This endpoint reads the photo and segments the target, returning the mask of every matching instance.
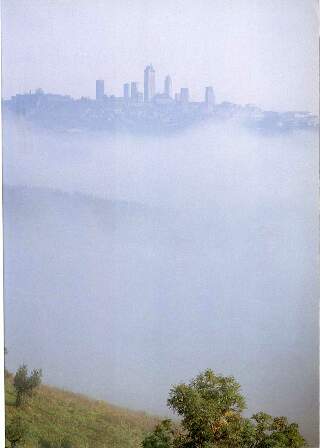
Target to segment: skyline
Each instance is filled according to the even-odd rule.
[[[119,5],[108,5],[99,0],[90,3],[80,0],[77,4],[34,0],[27,1],[5,0],[3,4],[3,95],[5,99],[19,92],[40,87],[47,91],[67,94],[75,97],[85,96],[94,97],[92,78],[105,80],[106,90],[111,91],[117,96],[122,95],[122,85],[129,79],[141,79],[141,70],[147,61],[152,61],[157,68],[157,78],[164,80],[169,66],[175,92],[177,86],[188,86],[195,102],[203,98],[203,86],[213,85],[219,102],[223,100],[240,104],[253,103],[267,110],[306,110],[318,114],[318,82],[317,5],[313,0],[303,4],[297,0],[270,1],[267,5],[253,0],[250,10],[245,1],[240,0],[235,4],[218,1],[213,4],[205,0],[196,5],[189,1],[172,3],[165,1],[151,6],[145,0],[139,0],[134,4],[126,0],[119,1]],[[28,6],[25,14],[23,3]],[[156,88],[161,90],[158,82]]]
[[[136,102],[142,102],[147,103],[153,101],[155,98],[160,97],[167,100],[175,100],[175,102],[187,102],[192,101],[192,93],[191,96],[189,87],[177,86],[174,90],[171,76],[168,73],[163,80],[162,88],[156,89],[156,71],[151,63],[145,67],[144,72],[143,81],[137,81],[129,80],[123,84],[123,89],[122,94],[117,98],[122,98],[125,100],[129,100]],[[103,79],[97,79],[96,84],[95,99],[98,100],[115,97],[114,92],[108,91],[108,86],[105,86],[105,83]],[[202,101],[208,104],[214,104],[215,100],[214,90],[212,86],[205,86]]]
[[[195,101],[187,86],[178,88],[174,94],[172,87],[172,80],[169,74],[164,79],[162,91],[156,91],[156,71],[151,63],[144,68],[142,88],[143,93],[140,89],[141,83],[132,80],[123,84],[123,96],[115,96],[112,91],[105,90],[105,82],[102,78],[96,80],[95,98],[85,97],[76,98],[66,95],[47,93],[41,88],[21,94],[17,94],[10,99],[3,101],[4,110],[20,115],[24,115],[28,119],[44,126],[73,129],[75,125],[89,129],[107,129],[112,132],[122,130],[134,132],[141,131],[149,133],[170,132],[187,128],[193,124],[203,122],[209,119],[216,120],[236,119],[240,123],[259,132],[285,132],[295,129],[318,129],[319,121],[317,116],[308,111],[287,111],[283,113],[272,111],[263,111],[258,105],[250,104],[240,105],[225,101],[216,104],[213,86],[205,86],[202,101]],[[62,115],[64,120],[58,118]]]

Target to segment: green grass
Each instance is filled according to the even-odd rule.
[[[20,409],[15,407],[15,393],[12,382],[12,375],[6,377],[6,418],[8,422],[16,415],[20,415],[29,427],[26,443],[22,446],[26,448],[37,448],[39,439],[45,439],[52,442],[56,442],[64,438],[69,440],[75,448],[100,448],[104,447],[113,448],[136,448],[141,446],[141,442],[146,432],[153,430],[159,419],[142,412],[136,412],[114,406],[102,401],[93,400],[84,396],[44,385],[40,386],[31,399],[30,397]]]

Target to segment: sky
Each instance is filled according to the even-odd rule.
[[[202,100],[205,86],[213,85],[218,102],[230,101],[242,104],[253,103],[270,110],[307,110],[318,113],[318,6],[316,0],[197,0],[163,0],[159,1],[139,0],[37,0],[2,0],[2,94],[6,99],[12,95],[42,87],[45,91],[70,95],[94,97],[96,79],[104,79],[106,94],[121,95],[123,82],[138,81],[142,91],[144,67],[151,62],[156,70],[156,91],[162,91],[164,77],[168,74],[172,76],[174,93],[182,87],[189,87],[192,100]]]

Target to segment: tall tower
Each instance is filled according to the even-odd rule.
[[[205,92],[205,102],[207,107],[213,107],[215,102],[215,98],[213,89],[210,85],[209,87],[206,87]]]
[[[187,88],[181,88],[180,93],[180,102],[183,104],[187,104],[189,101],[189,89]]]
[[[131,82],[131,99],[134,101],[138,101],[138,83],[136,82]]]
[[[155,71],[152,65],[150,64],[145,68],[144,73],[144,101],[147,102],[151,101],[155,94]]]
[[[104,81],[102,80],[96,80],[96,100],[102,100],[104,96]]]
[[[129,83],[125,83],[123,86],[123,96],[125,100],[129,100],[130,96],[130,85]]]
[[[172,81],[170,76],[168,75],[167,75],[164,82],[164,92],[167,96],[171,98],[172,96]]]

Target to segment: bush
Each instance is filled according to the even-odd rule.
[[[16,447],[23,443],[25,440],[25,435],[26,437],[28,431],[28,427],[27,425],[20,416],[16,416],[7,424],[6,425],[5,430],[5,434],[6,440],[10,442],[12,448]]]
[[[24,401],[27,396],[31,397],[34,391],[41,383],[42,371],[40,370],[34,369],[30,375],[28,375],[28,370],[26,365],[22,365],[17,371],[14,377],[13,385],[16,391],[16,406],[19,407]]]

